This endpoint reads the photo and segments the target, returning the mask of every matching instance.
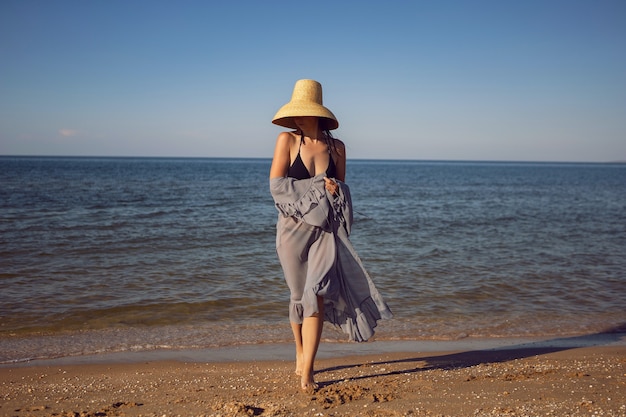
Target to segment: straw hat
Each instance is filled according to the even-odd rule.
[[[291,101],[281,107],[273,118],[272,123],[281,126],[294,129],[299,129],[294,122],[293,118],[299,116],[316,116],[320,118],[320,127],[325,130],[330,130],[337,129],[339,124],[336,118],[330,110],[323,106],[322,97],[322,85],[317,81],[306,79],[296,81],[292,95]]]

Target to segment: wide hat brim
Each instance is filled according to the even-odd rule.
[[[281,126],[293,129],[299,129],[294,121],[294,117],[303,117],[307,116],[320,118],[320,127],[325,130],[333,130],[338,128],[339,124],[334,114],[322,104],[322,87],[319,82],[312,80],[298,80],[294,88],[291,101],[280,108],[273,118],[272,123]]]
[[[293,129],[298,129],[293,117],[312,116],[320,118],[321,128],[325,130],[333,130],[338,128],[339,124],[335,116],[330,110],[323,106],[308,102],[304,102],[300,103],[296,102],[290,102],[280,108],[274,117],[271,123],[281,126]]]

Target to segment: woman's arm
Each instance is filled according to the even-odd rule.
[[[286,177],[287,175],[291,160],[290,155],[291,143],[293,139],[291,134],[287,132],[283,132],[278,135],[276,142],[272,164],[270,170],[270,179],[281,177]]]
[[[341,181],[345,183],[346,171],[346,155],[345,146],[343,142],[338,139],[334,139],[335,143],[336,161],[335,166],[336,164],[336,178]]]

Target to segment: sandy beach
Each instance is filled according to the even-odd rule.
[[[538,343],[516,344],[485,349],[467,349],[468,344],[439,344],[442,348],[466,347],[452,351],[436,351],[437,344],[387,344],[377,342],[360,345],[323,345],[316,366],[316,379],[321,385],[314,394],[299,391],[293,363],[289,358],[275,359],[290,352],[290,346],[250,346],[235,355],[238,359],[226,359],[228,350],[217,351],[135,353],[130,355],[36,361],[24,364],[3,365],[0,369],[0,415],[6,416],[382,416],[626,416],[626,346],[621,335],[612,335],[610,343],[599,343],[591,339],[562,339],[563,343]],[[424,351],[399,351],[410,346],[425,347]],[[256,349],[259,353],[256,359],[249,358]],[[359,346],[351,356],[351,346]]]

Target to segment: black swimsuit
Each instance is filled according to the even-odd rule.
[[[300,149],[302,144],[304,140],[304,136],[302,134],[297,156],[292,165],[289,167],[287,176],[297,179],[306,179],[312,177],[302,160],[300,154]],[[336,177],[336,167],[329,148],[329,162],[328,167],[326,171],[326,177],[332,178]]]

